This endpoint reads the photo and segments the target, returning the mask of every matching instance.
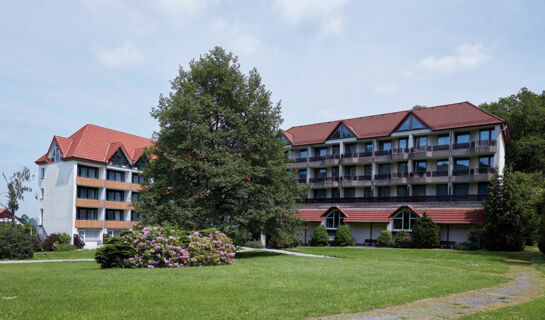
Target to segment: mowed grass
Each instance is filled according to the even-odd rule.
[[[90,258],[94,259],[95,254],[96,250],[80,250],[64,251],[58,252],[54,251],[48,252],[35,252],[33,258],[30,260],[43,260],[66,259],[86,259]]]
[[[66,318],[89,319],[120,318],[156,319],[259,319],[300,318],[366,310],[405,303],[419,299],[493,286],[508,280],[502,276],[508,269],[505,259],[508,254],[477,252],[458,252],[442,250],[367,249],[355,248],[301,248],[300,251],[344,257],[340,259],[312,258],[280,255],[256,251],[241,253],[234,265],[175,269],[100,269],[95,262],[66,262],[7,265],[0,265],[0,318],[35,319],[62,319]]]

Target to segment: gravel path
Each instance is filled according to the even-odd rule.
[[[538,273],[529,266],[512,274],[513,279],[506,283],[495,287],[476,290],[442,297],[425,299],[417,301],[404,305],[396,306],[360,313],[329,316],[318,318],[323,320],[342,319],[373,320],[414,319],[454,319],[471,313],[504,307],[510,305],[515,305],[530,301],[544,294],[545,290],[545,280],[542,275]]]
[[[0,264],[12,264],[31,263],[35,263],[54,262],[65,262],[84,261],[95,261],[95,259],[52,259],[48,260],[6,260],[0,261]]]
[[[309,257],[325,258],[332,259],[338,259],[335,257],[321,255],[307,254],[305,253],[295,252],[283,250],[273,249],[261,248],[259,249],[247,247],[239,247],[247,251],[258,250],[272,252],[281,254],[298,256]]]

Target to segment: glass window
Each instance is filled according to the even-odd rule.
[[[125,180],[125,172],[113,170],[107,170],[107,180],[113,181],[117,181],[124,182]]]
[[[450,139],[449,135],[440,135],[439,137],[438,135],[437,145],[443,146],[445,145],[449,145],[450,143]]]
[[[316,148],[315,151],[315,155],[318,156],[326,156],[328,153],[328,151],[326,147],[322,147],[320,148]]]
[[[488,193],[488,183],[486,182],[482,182],[478,184],[478,194],[481,195],[487,195]]]
[[[427,168],[427,162],[424,160],[420,160],[418,161],[414,161],[414,171],[417,172],[426,172]]]
[[[139,184],[144,183],[144,179],[145,180],[143,176],[133,173],[132,176],[132,183],[137,184]]]
[[[489,141],[494,139],[494,129],[486,129],[480,131],[480,141]]]
[[[135,168],[145,168],[149,166],[149,161],[148,161],[146,156],[144,155],[142,155],[136,162],[134,165]],[[283,137],[287,145],[288,144],[290,143],[286,141],[288,140],[284,138],[286,137]]]
[[[400,197],[408,196],[408,190],[407,186],[398,186],[397,189],[397,196]]]
[[[456,159],[455,162],[455,170],[465,170],[469,169],[469,159]]]
[[[334,210],[324,218],[324,222],[326,229],[337,229],[340,225],[344,224],[344,218],[342,214],[337,210]]]
[[[364,175],[369,176],[373,175],[372,174],[372,165],[368,164],[369,165],[364,165]]]
[[[130,165],[127,159],[121,149],[118,149],[114,154],[109,160],[108,163],[111,165],[118,166],[122,166],[126,167]]]
[[[335,155],[339,155],[339,148],[341,148],[337,145],[333,145],[335,146],[332,146],[332,154]]]
[[[402,210],[392,218],[393,222],[393,230],[395,231],[399,231],[403,230],[408,231],[412,231],[412,226],[414,222],[418,219],[418,216],[413,212],[409,210]]]
[[[322,199],[327,197],[326,189],[315,189],[314,192],[314,198],[318,199]]]
[[[398,128],[397,132],[398,131],[406,131],[410,130],[410,116],[408,116]]]
[[[411,116],[412,120],[412,130],[418,129],[422,129],[426,127],[416,118],[417,117]]]
[[[479,160],[479,164],[480,168],[490,168],[494,167],[493,160],[495,159],[491,156],[487,156],[483,157],[480,157]]]
[[[379,196],[382,197],[389,197],[390,195],[390,187],[388,186],[384,186],[386,187],[379,187]]]
[[[98,188],[84,187],[78,186],[77,189],[77,198],[86,199],[93,199],[97,200],[98,198]]]
[[[108,189],[106,193],[106,200],[109,201],[124,201],[124,191],[116,190],[110,190]]]
[[[448,195],[448,184],[437,184],[436,187],[436,195],[439,196],[444,196]]]
[[[339,167],[332,167],[332,177],[339,177]]]
[[[355,188],[344,188],[344,197],[347,198],[354,198],[355,196]]]
[[[406,162],[399,162],[398,165],[398,173],[399,173],[403,174],[408,172],[408,163]]]
[[[340,193],[339,189],[335,188],[334,188],[332,189],[331,190],[331,198],[340,198]]]
[[[299,170],[299,179],[305,179],[306,181],[307,171],[306,169],[305,169],[301,170]]]
[[[345,152],[348,153],[356,153],[357,151],[357,146],[354,142],[353,144],[349,144],[345,145]]]
[[[365,152],[367,153],[371,153],[373,150],[373,143],[371,142],[366,142],[365,145]]]
[[[319,168],[315,169],[315,177],[318,178],[323,178],[327,176],[327,169],[325,168]]]
[[[399,149],[403,149],[407,148],[408,144],[408,139],[406,138],[400,138],[398,141],[398,147]]]
[[[307,150],[302,150],[301,149],[299,158],[307,158]]]
[[[106,220],[115,221],[124,221],[124,212],[121,210],[112,210],[108,209],[107,211],[106,209]]]
[[[379,174],[381,175],[385,175],[390,174],[391,171],[390,164],[380,164],[379,167]]]
[[[415,137],[415,147],[426,147],[427,145],[427,137],[425,136]]]
[[[426,185],[413,185],[413,196],[425,196],[426,194]]]
[[[438,160],[437,163],[437,171],[448,171],[449,165],[449,164],[448,160]]]
[[[139,201],[139,193],[137,192],[132,192],[132,200],[135,201]]]
[[[380,150],[383,151],[387,151],[391,150],[391,141],[383,141],[381,142],[380,143]]]
[[[344,175],[347,176],[355,176],[356,174],[356,167],[354,166],[345,166],[344,171]]]
[[[370,197],[372,196],[371,187],[364,187],[363,192],[364,190],[364,197]]]
[[[454,184],[454,195],[468,195],[468,184]]]
[[[353,134],[344,126],[342,126],[342,134],[343,138],[348,138],[353,137]]]
[[[77,208],[77,215],[76,219],[81,220],[98,220],[98,210],[95,208]]]
[[[78,165],[78,176],[82,177],[93,178],[98,179],[98,168],[85,166],[81,165]]]
[[[458,133],[460,134],[456,134],[456,143],[458,144],[465,143],[469,143],[470,141],[470,134],[468,133]]]
[[[338,126],[331,135],[329,139],[339,139],[341,136],[341,126]]]

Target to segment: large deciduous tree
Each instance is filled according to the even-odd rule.
[[[294,215],[296,200],[304,197],[306,187],[298,183],[289,171],[289,163],[280,128],[282,122],[280,104],[271,102],[271,93],[266,90],[258,73],[254,68],[246,75],[241,72],[237,57],[218,46],[197,60],[191,61],[187,70],[180,68],[178,76],[171,82],[171,92],[166,96],[161,96],[157,107],[153,108],[151,114],[159,123],[159,131],[155,133],[156,144],[147,153],[153,160],[144,175],[152,181],[141,195],[142,203],[139,208],[148,223],[173,223],[185,229],[197,229],[211,227],[220,228],[240,242],[264,232],[271,235],[286,231],[295,232],[299,221]]]
[[[5,181],[7,188],[7,192],[5,193],[5,197],[6,201],[4,203],[0,203],[1,206],[7,209],[11,212],[12,216],[12,222],[14,229],[16,226],[16,212],[19,208],[20,201],[24,201],[24,194],[33,190],[25,184],[31,181],[33,177],[28,168],[24,167],[21,171],[16,172],[8,179],[3,172],[3,177]]]

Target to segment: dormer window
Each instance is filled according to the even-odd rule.
[[[134,167],[139,169],[142,168],[146,168],[150,165],[149,164],[147,157],[144,155],[142,155],[134,165]]]
[[[334,139],[341,139],[354,137],[354,135],[342,124],[338,126],[330,137],[329,139],[331,140]]]
[[[415,130],[424,129],[426,128],[420,120],[412,114],[408,115],[396,131],[408,131]]]
[[[126,157],[122,151],[120,147],[109,160],[108,162],[110,165],[122,167],[128,167],[129,165],[129,163]]]
[[[59,148],[56,145],[55,147],[52,154],[52,158],[53,162],[61,162],[62,156],[62,155]]]
[[[392,217],[392,224],[393,226],[392,231],[407,231],[412,232],[412,227],[414,223],[418,218],[418,215],[412,211],[408,209],[402,209],[404,210],[400,210],[397,214]]]
[[[324,219],[324,224],[326,229],[331,230],[336,230],[340,225],[344,224],[344,215],[338,210],[332,210]]]

